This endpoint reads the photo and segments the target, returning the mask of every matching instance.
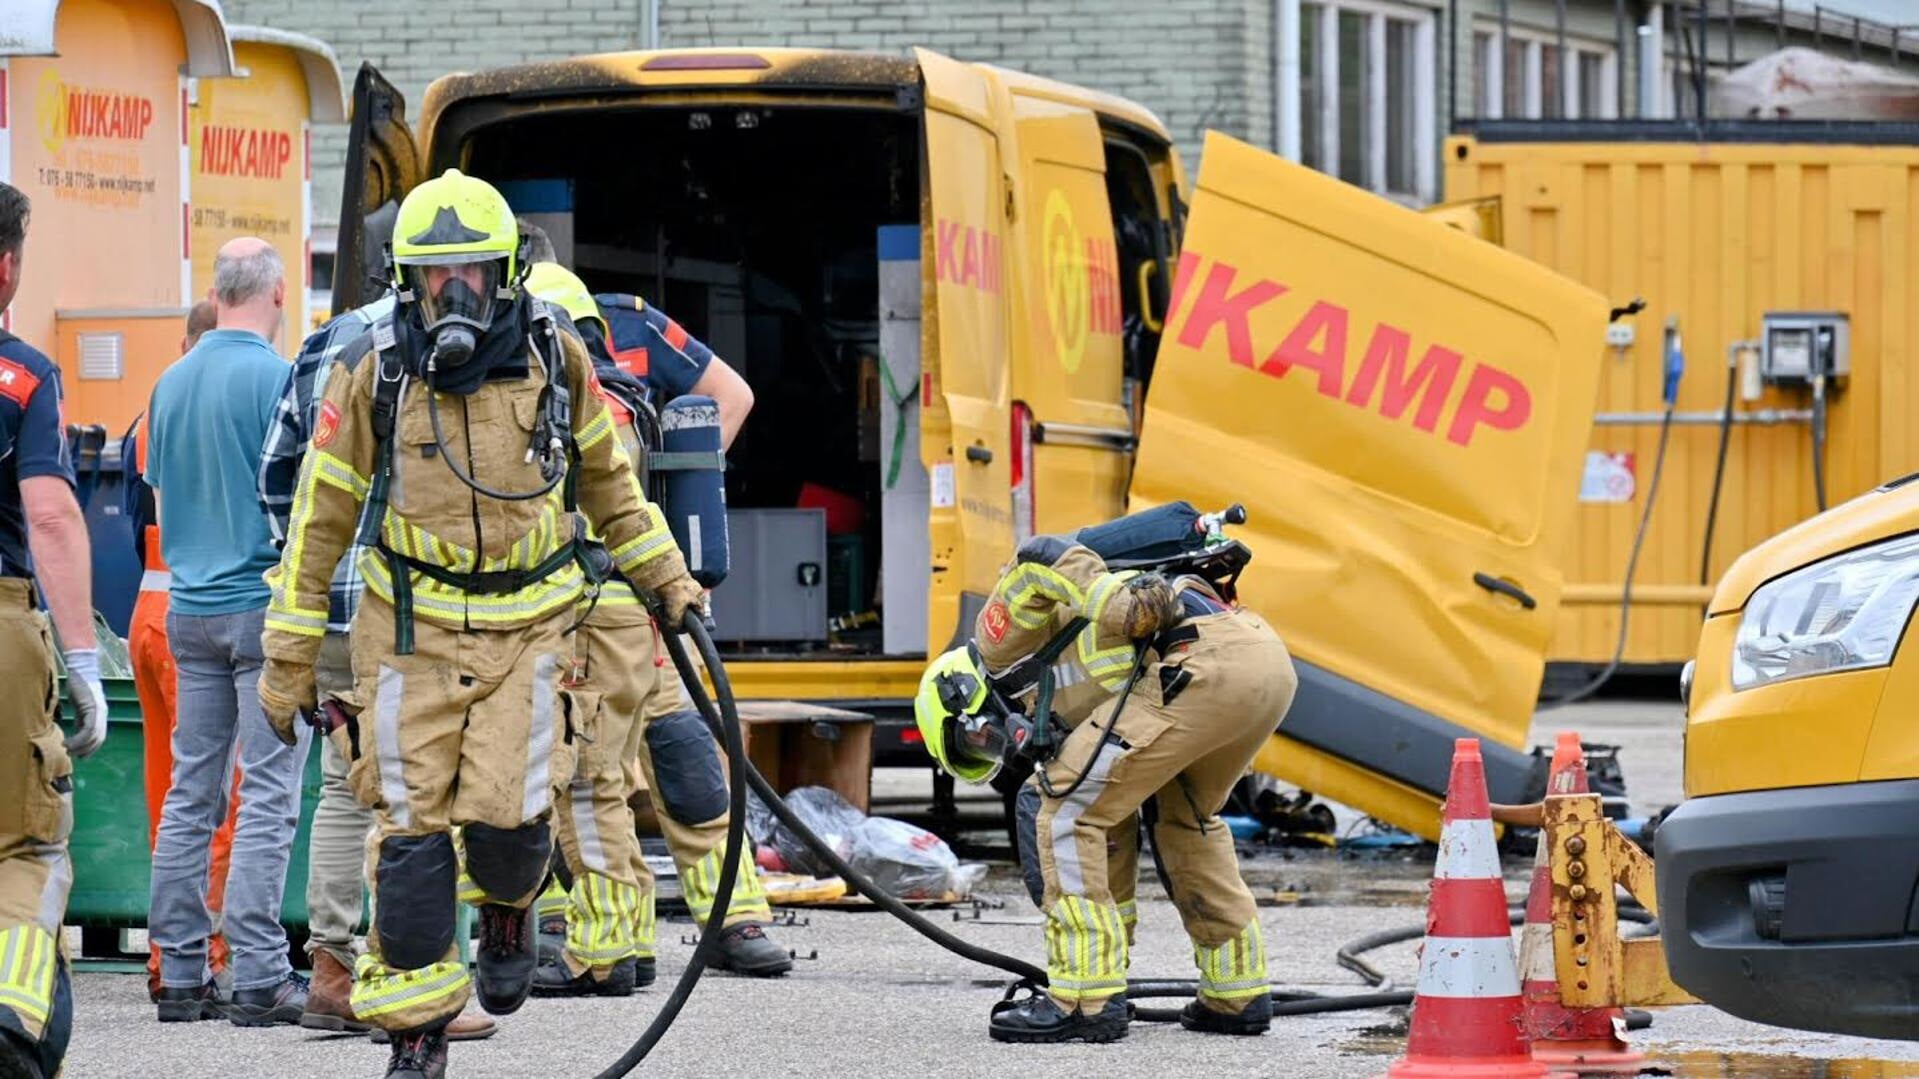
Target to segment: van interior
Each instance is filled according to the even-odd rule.
[[[468,170],[494,181],[566,179],[572,181],[572,266],[593,291],[635,293],[674,319],[744,375],[756,394],[755,410],[728,454],[726,493],[734,540],[729,601],[753,600],[741,592],[775,590],[792,585],[792,557],[778,563],[781,579],[741,585],[742,511],[827,506],[827,564],[813,569],[824,581],[825,616],[792,638],[778,625],[753,627],[754,619],[720,619],[720,639],[733,653],[870,655],[880,651],[881,468],[877,230],[920,223],[922,157],[917,115],[885,108],[727,106],[644,106],[618,112],[524,115],[478,129],[468,141]],[[760,536],[763,545],[789,534],[778,530]]]
[[[635,293],[673,318],[743,374],[756,394],[755,410],[730,451],[726,485],[733,553],[727,584],[715,592],[722,642],[734,656],[873,655],[883,653],[885,597],[881,592],[883,457],[878,242],[881,227],[920,225],[923,155],[918,110],[876,105],[690,104],[683,102],[521,113],[472,131],[466,145],[466,169],[496,182],[568,180],[571,185],[570,241],[560,253],[594,291]],[[1126,375],[1137,427],[1169,289],[1175,230],[1161,217],[1152,164],[1133,133],[1109,129],[1106,141],[1108,192],[1118,248]],[[826,506],[825,564],[816,568],[825,609],[788,626],[780,612],[820,607],[794,601],[793,520],[756,527],[774,511]]]

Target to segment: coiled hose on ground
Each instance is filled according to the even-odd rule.
[[[750,786],[778,820],[858,892],[932,942],[954,954],[1015,976],[1008,993],[1045,986],[1048,977],[1043,968],[959,938],[900,901],[853,867],[804,823],[746,758],[735,699],[722,660],[697,612],[689,612],[682,624],[685,636],[693,641],[713,681],[718,704],[708,694],[679,634],[662,634],[666,648],[697,709],[727,753],[730,789],[730,820],[712,910],[723,911],[729,905],[745,843],[746,791]],[[1409,1005],[1412,992],[1391,989],[1384,975],[1357,957],[1369,950],[1421,937],[1424,926],[1412,926],[1365,936],[1342,947],[1336,955],[1341,966],[1367,979],[1377,992],[1329,996],[1276,988],[1272,993],[1274,1016],[1304,1015]],[[598,1079],[620,1079],[644,1060],[679,1014],[717,949],[723,918],[708,917],[693,954],[673,990],[648,1027],[616,1062],[598,1074]],[[1192,996],[1197,992],[1197,980],[1139,979],[1128,982],[1129,1000]],[[1134,1008],[1133,1018],[1151,1022],[1177,1022],[1178,1009]],[[1643,911],[1619,910],[1621,919],[1650,921]]]

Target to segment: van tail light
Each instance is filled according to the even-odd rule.
[[[1031,408],[1021,402],[1015,402],[1011,409],[1011,489],[1015,544],[1023,542],[1035,535],[1036,507],[1033,459],[1034,449],[1034,426]]]

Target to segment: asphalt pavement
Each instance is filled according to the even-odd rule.
[[[946,1076],[1000,1079],[1013,1074],[1362,1077],[1380,1075],[1404,1046],[1405,1017],[1400,1010],[1377,1010],[1279,1020],[1260,1038],[1209,1037],[1166,1025],[1136,1023],[1127,1040],[1111,1046],[1006,1046],[989,1041],[985,1029],[989,1009],[1001,996],[1004,978],[940,950],[882,912],[800,911],[798,925],[775,928],[776,939],[803,956],[792,975],[768,982],[710,974],[638,1074],[689,1076]],[[75,1077],[379,1076],[386,1051],[361,1039],[288,1028],[249,1031],[218,1022],[164,1026],[155,1022],[141,976],[83,972],[76,981],[78,1017],[67,1075]],[[1366,987],[1333,961],[1339,944],[1382,928],[1421,924],[1430,857],[1265,852],[1245,862],[1245,874],[1258,895],[1276,985],[1324,993],[1352,993]],[[1809,1035],[1749,1024],[1699,1005],[1658,1011],[1652,1028],[1631,1036],[1649,1055],[1649,1074],[1689,1077],[1919,1077],[1919,1045]],[[661,982],[625,1000],[532,1000],[488,1041],[454,1045],[451,1074],[463,1078],[595,1075],[616,1059],[654,1016],[689,953],[690,922],[661,922]],[[1620,743],[1634,809],[1650,811],[1679,798],[1678,707],[1657,703],[1594,703],[1547,714],[1534,734],[1546,742],[1560,725],[1576,728],[1589,741]],[[1001,908],[929,915],[968,940],[1035,961],[1044,960],[1037,914],[1010,872],[1001,868],[982,887]],[[1150,879],[1141,885],[1142,918],[1132,973],[1140,978],[1191,978],[1191,956],[1174,910]],[[1376,952],[1375,961],[1391,979],[1410,985],[1418,967],[1414,944]],[[1520,899],[1526,865],[1507,865],[1509,897]],[[886,783],[898,789],[914,780],[894,775]]]

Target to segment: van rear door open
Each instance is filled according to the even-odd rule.
[[[1242,501],[1251,515],[1241,532],[1256,553],[1241,593],[1285,638],[1300,666],[1301,692],[1262,766],[1289,781],[1436,838],[1435,802],[1445,787],[1453,737],[1483,736],[1492,798],[1512,803],[1540,795],[1544,774],[1523,751],[1563,580],[1556,560],[1568,532],[1596,393],[1607,307],[1602,297],[1542,267],[1346,184],[1215,133],[1207,139],[1146,411],[1132,491],[1132,509],[1183,498],[1209,510]]]
[[[1112,208],[1108,202],[1104,140],[1094,112],[1012,90],[1006,95],[1020,161],[1012,264],[1024,283],[1014,296],[1013,310],[1024,326],[1010,338],[1014,349],[1031,353],[1013,363],[1015,398],[1030,409],[1033,481],[1022,493],[1031,495],[1031,533],[1061,532],[1114,516],[1123,504],[1135,434],[1123,400],[1122,304]],[[1023,511],[1016,493],[1016,521]]]
[[[1009,366],[1006,354],[1007,284],[1002,269],[1007,208],[1006,182],[991,107],[991,85],[981,71],[921,48],[915,51],[925,86],[925,210],[922,223],[922,274],[930,301],[925,306],[921,447],[931,478],[930,527],[934,581],[928,611],[928,656],[963,641],[996,580],[1000,559],[1014,548],[1009,493]]]
[[[337,315],[375,300],[385,291],[383,254],[400,201],[424,178],[421,154],[406,119],[404,97],[371,63],[363,63],[353,85],[332,298],[332,314]]]

